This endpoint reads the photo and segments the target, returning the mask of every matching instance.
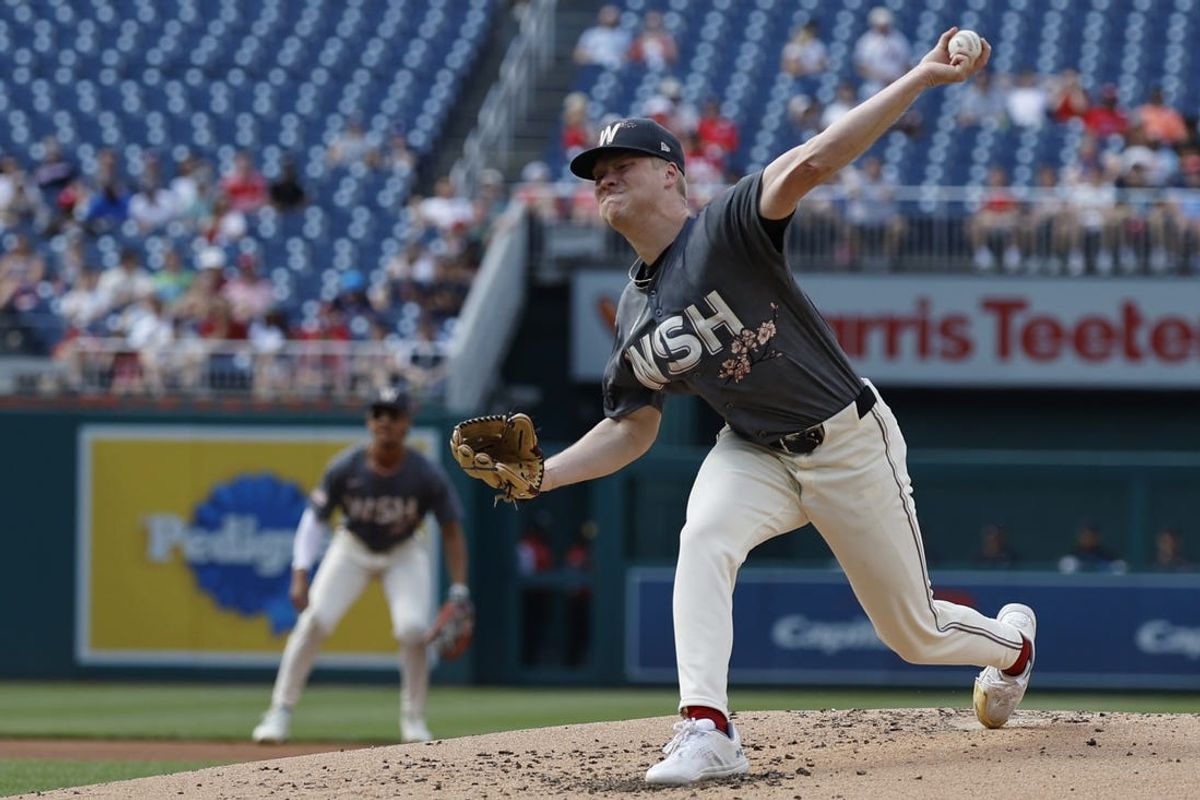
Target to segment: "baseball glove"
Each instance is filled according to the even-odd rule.
[[[492,415],[473,418],[458,423],[453,430],[449,444],[454,458],[467,474],[483,481],[498,492],[496,501],[513,502],[532,499],[537,496],[543,479],[544,461],[532,419],[524,413],[506,415]]]
[[[426,637],[426,644],[443,660],[448,661],[456,659],[465,652],[473,638],[475,617],[473,605],[468,598],[447,600],[440,609],[433,625]]]

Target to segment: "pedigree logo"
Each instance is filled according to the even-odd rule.
[[[305,492],[298,485],[269,474],[239,475],[231,481],[213,486],[207,497],[195,506],[191,521],[174,514],[154,513],[144,516],[147,562],[167,565],[179,555],[195,577],[198,587],[223,609],[249,616],[265,613],[274,634],[292,628],[297,617],[288,597],[294,531],[307,502]]]
[[[894,313],[831,313],[826,317],[848,354],[853,358],[916,359],[920,361],[963,362],[979,359],[1003,363],[1051,364],[1070,361],[1082,364],[1173,365],[1200,361],[1200,314],[1149,313],[1133,298],[1124,298],[1110,311],[1092,310],[1082,313],[1064,313],[1038,307],[1027,297],[980,295],[972,312],[938,309],[930,296],[916,295],[910,311]]]

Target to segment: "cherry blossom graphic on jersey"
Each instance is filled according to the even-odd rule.
[[[769,345],[777,333],[778,304],[771,303],[771,318],[760,323],[757,329],[743,328],[731,343],[731,351],[735,357],[722,362],[718,378],[739,383],[749,374],[754,366],[763,361],[779,357],[783,354]]]

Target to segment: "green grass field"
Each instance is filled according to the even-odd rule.
[[[121,738],[245,740],[269,701],[267,686],[162,684],[0,682],[0,737]],[[441,738],[536,727],[667,715],[672,713],[678,698],[673,688],[631,689],[593,689],[462,687],[439,686],[432,689],[427,713],[432,730]],[[397,742],[398,690],[388,686],[334,686],[317,684],[309,688],[295,713],[293,741]],[[970,707],[969,688],[958,691],[787,690],[735,689],[730,694],[736,710],[919,707]],[[0,758],[0,796],[32,791],[167,773],[202,767],[208,763],[37,761]],[[1200,694],[1083,694],[1032,692],[1025,700],[1024,708],[1176,713],[1200,713]]]

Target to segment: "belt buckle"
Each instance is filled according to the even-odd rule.
[[[823,443],[824,435],[823,425],[819,424],[805,430],[782,437],[778,441],[778,447],[786,453],[794,455],[806,455],[810,454]],[[788,446],[788,440],[795,438],[805,445],[800,449],[794,450]]]

